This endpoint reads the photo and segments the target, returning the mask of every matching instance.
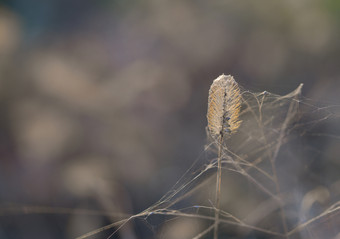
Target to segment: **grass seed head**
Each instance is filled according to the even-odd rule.
[[[208,104],[208,110],[207,114],[208,126],[209,131],[212,137],[217,137],[221,136],[230,135],[236,132],[240,125],[239,115],[241,103],[241,97],[240,90],[237,83],[231,75],[225,75],[223,74],[213,81],[209,91]]]

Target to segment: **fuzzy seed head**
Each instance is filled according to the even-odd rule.
[[[241,97],[240,90],[237,83],[231,75],[222,75],[213,81],[209,91],[207,119],[208,121],[208,128],[211,136],[216,137],[226,135],[230,135],[236,131],[240,125],[239,115],[241,104]]]

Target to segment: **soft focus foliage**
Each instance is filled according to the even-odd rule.
[[[302,82],[306,85],[302,94],[314,100],[308,104],[316,105],[322,102],[318,107],[339,104],[340,63],[340,6],[337,0],[272,1],[268,0],[250,1],[160,1],[156,0],[138,1],[119,1],[14,0],[0,2],[0,203],[3,208],[33,205],[72,208],[84,208],[118,213],[113,215],[87,216],[80,213],[58,214],[58,210],[50,214],[25,215],[25,209],[18,213],[5,213],[0,209],[0,238],[71,238],[122,218],[119,213],[134,214],[138,213],[158,200],[184,173],[203,150],[205,142],[206,109],[209,84],[221,73],[233,75],[241,85],[255,92],[266,90],[280,94],[290,92]],[[303,198],[300,210],[312,213],[331,198],[340,197],[339,178],[334,172],[340,168],[338,157],[340,153],[339,142],[329,137],[306,137],[301,133],[301,140],[314,148],[328,160],[319,160],[312,155],[308,164],[294,165],[291,169],[301,174],[299,180],[309,180],[309,191],[297,192],[298,198]],[[157,233],[137,223],[128,225],[118,232],[121,238],[145,238],[160,234],[165,238],[188,238],[199,233],[197,220],[184,218],[167,224]],[[244,201],[243,192],[233,184],[227,185],[232,193],[224,196],[224,203],[232,202],[242,215],[246,214],[249,205],[258,204],[258,199]],[[340,131],[338,120],[325,124],[312,125],[337,137]],[[303,170],[321,172],[329,178],[323,182],[320,175],[304,178]],[[320,113],[315,109],[309,120]]]

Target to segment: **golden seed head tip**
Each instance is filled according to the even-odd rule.
[[[209,91],[208,104],[208,110],[207,114],[208,126],[209,131],[213,136],[217,136],[223,134],[231,134],[235,132],[239,126],[241,122],[239,119],[239,115],[241,103],[241,98],[240,91],[238,85],[234,79],[231,75],[226,75],[222,74],[222,75],[215,79],[212,84]]]

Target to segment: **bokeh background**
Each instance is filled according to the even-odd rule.
[[[22,205],[90,209],[111,212],[136,214],[157,201],[184,173],[204,149],[208,89],[213,79],[223,73],[233,75],[243,88],[258,92],[266,90],[278,94],[285,94],[295,89],[300,83],[304,83],[303,96],[313,99],[312,104],[335,105],[340,103],[340,0],[236,1],[174,1],[62,0],[2,0],[0,4],[0,202],[3,209],[13,208],[0,214],[0,238],[71,238],[111,222],[114,218],[106,216],[86,216],[77,214],[39,213],[39,208],[32,214],[22,209]],[[135,223],[121,231],[118,238],[151,238],[154,234]]]

